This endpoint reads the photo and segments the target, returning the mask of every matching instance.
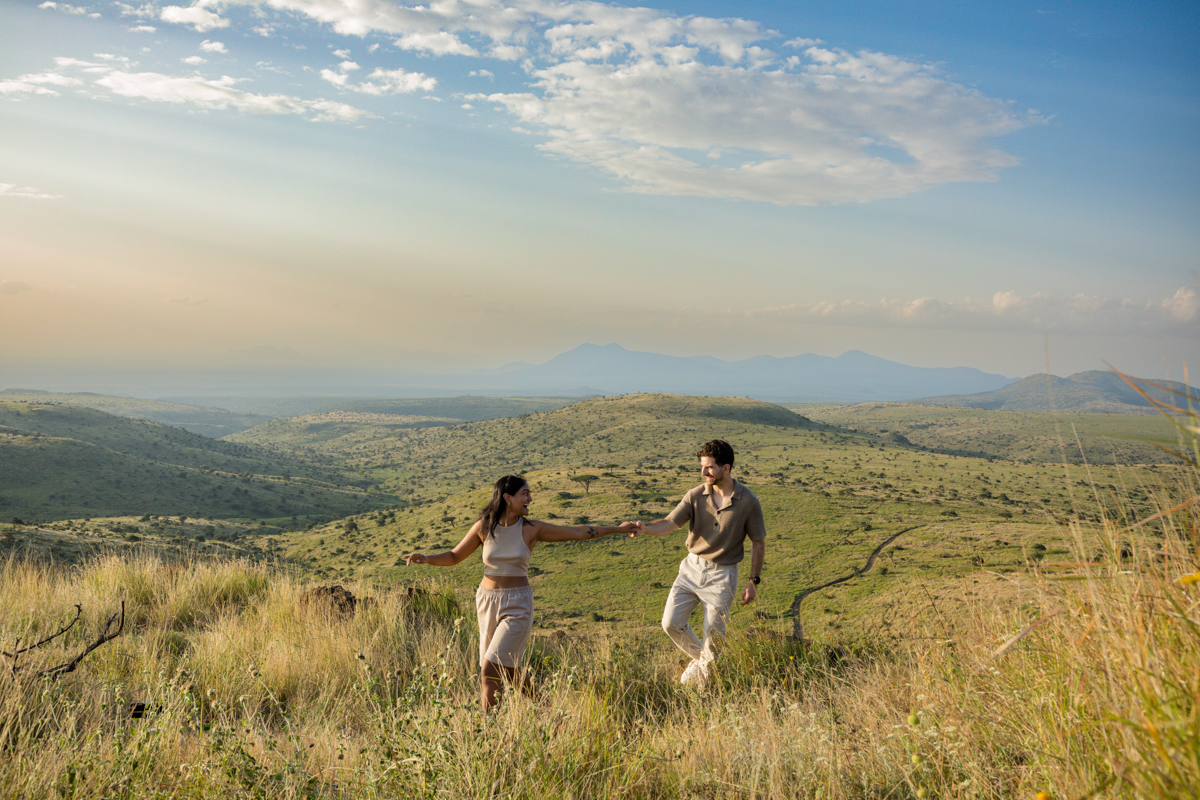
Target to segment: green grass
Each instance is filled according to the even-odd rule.
[[[15,517],[28,521],[47,521],[84,516],[117,516],[146,513],[234,519],[267,519],[313,516],[325,519],[396,501],[373,490],[369,478],[311,455],[219,441],[161,424],[122,418],[91,409],[51,404],[0,402],[0,520]]]
[[[308,482],[276,476],[231,476],[173,467],[156,480],[152,507],[208,520],[241,519],[235,524],[208,523],[207,548],[229,547],[261,558],[285,558],[298,571],[326,581],[359,581],[385,587],[422,580],[432,568],[402,567],[404,554],[447,550],[459,541],[490,495],[490,485],[502,472],[525,472],[534,490],[533,516],[560,523],[662,518],[699,479],[693,452],[707,438],[727,437],[739,450],[734,474],[761,497],[769,529],[763,588],[755,608],[737,610],[735,625],[814,637],[869,638],[928,612],[927,597],[954,588],[953,604],[1011,593],[1014,576],[1029,575],[1040,560],[1066,551],[1069,522],[1149,515],[1182,468],[1166,465],[1081,466],[965,457],[923,450],[869,430],[858,415],[852,430],[832,427],[769,404],[745,399],[638,395],[588,400],[529,416],[431,428],[412,427],[423,419],[338,412],[314,429],[311,420],[281,420],[233,439],[260,436],[265,430],[286,430],[289,448],[234,442],[212,443],[285,464],[293,457],[385,487],[393,500],[343,486],[333,503]],[[538,547],[533,564],[540,625],[546,630],[578,631],[598,624],[653,632],[683,551],[684,531],[662,538],[617,539]],[[84,450],[112,461],[93,464],[77,454],[83,473],[64,472],[41,450],[33,486],[77,520],[89,506],[63,499],[117,498],[140,473],[107,447]],[[981,439],[997,439],[1008,428],[1046,430],[1042,415],[943,409],[944,419]],[[64,542],[71,529],[46,530],[46,542],[28,525],[10,537],[8,547],[32,547],[61,559],[79,555]],[[197,535],[142,524],[131,535],[164,548],[192,549]],[[469,596],[483,569],[476,556],[454,570],[438,571],[438,580]],[[919,425],[932,421],[919,407],[874,404],[849,408],[850,413],[906,414]],[[797,596],[860,570],[879,544],[902,531],[867,572],[808,596],[794,613]],[[571,477],[583,471],[599,476],[587,491]],[[64,490],[62,475],[90,475],[88,481]],[[349,501],[359,505],[359,514],[336,518]],[[50,439],[25,436],[26,444],[46,448]],[[270,520],[270,529],[246,523],[256,518]],[[812,415],[830,420],[837,409]]]
[[[910,618],[926,606],[925,595],[971,581],[954,603],[1010,592],[1011,575],[1029,575],[1040,557],[1066,551],[1068,521],[1150,514],[1162,487],[1179,469],[1165,466],[1082,467],[984,460],[922,451],[872,434],[831,429],[756,401],[648,396],[592,400],[518,420],[496,420],[458,427],[408,431],[375,441],[371,450],[343,452],[361,470],[389,470],[402,461],[413,476],[390,486],[399,493],[412,486],[411,507],[360,515],[340,521],[281,536],[286,556],[326,579],[408,584],[432,569],[400,566],[405,553],[447,550],[459,541],[489,496],[491,481],[504,471],[524,471],[534,490],[533,516],[569,524],[578,519],[605,522],[663,517],[698,479],[693,452],[702,440],[721,435],[738,445],[737,474],[763,501],[769,534],[763,590],[756,607],[738,612],[736,624],[788,633],[797,629],[792,603],[799,594],[860,569],[879,543],[904,530],[869,571],[803,602],[800,625],[806,636],[865,637]],[[544,628],[578,630],[596,622],[653,631],[683,551],[684,531],[663,538],[615,539],[537,548],[533,581]],[[438,571],[438,579],[467,594],[478,582],[482,567],[476,557],[452,570]],[[601,476],[586,493],[570,477],[582,469]],[[497,457],[495,451],[530,455],[515,462]]]
[[[1010,411],[894,403],[866,403],[848,406],[794,404],[786,407],[830,425],[872,433],[893,441],[907,441],[922,448],[975,457],[1054,464],[1085,462],[1103,465],[1135,463],[1174,464],[1174,460],[1146,440],[1176,438],[1171,422],[1158,414],[1142,415],[1097,413]]]
[[[215,519],[75,519],[50,526],[0,525],[0,547],[38,557],[9,561],[0,579],[0,642],[36,642],[85,608],[81,626],[17,662],[27,674],[68,659],[96,636],[102,620],[126,600],[130,628],[87,658],[81,671],[54,684],[0,681],[0,791],[5,795],[164,797],[712,797],[849,798],[1188,797],[1200,778],[1200,714],[1193,689],[1200,659],[1199,505],[1194,471],[1166,465],[1081,466],[968,458],[904,446],[886,435],[833,429],[754,401],[640,396],[587,401],[545,414],[448,428],[408,429],[338,456],[370,476],[402,468],[411,503],[313,525],[233,526]],[[524,469],[535,491],[534,516],[567,521],[661,517],[697,479],[694,448],[719,435],[739,448],[735,473],[762,499],[768,526],[767,566],[758,603],[735,611],[714,684],[702,695],[678,685],[682,659],[657,626],[684,534],[537,546],[532,577],[539,618],[528,660],[544,691],[540,704],[513,697],[491,718],[478,711],[472,593],[481,569],[477,557],[451,570],[396,566],[403,553],[450,547],[465,533],[505,463]],[[350,620],[314,614],[299,602],[306,587],[336,582],[376,601]],[[791,639],[793,600],[808,591],[800,608],[804,641]],[[148,702],[152,718],[130,719],[130,700]],[[570,476],[584,470],[600,476],[587,493]],[[857,575],[872,551],[899,532],[867,572]],[[60,556],[72,537],[96,548]]]
[[[715,681],[701,694],[678,685],[681,658],[657,635],[601,622],[580,633],[536,633],[527,660],[542,693],[538,702],[512,696],[490,717],[478,710],[476,636],[468,605],[449,587],[424,582],[416,595],[351,584],[353,592],[374,602],[343,618],[304,605],[305,583],[274,569],[241,561],[179,563],[147,555],[97,558],[71,571],[11,560],[0,575],[0,639],[20,644],[46,639],[84,608],[79,626],[6,664],[16,679],[0,682],[0,790],[5,796],[114,797],[550,797],[995,798],[1048,797],[1186,798],[1200,779],[1200,714],[1192,688],[1200,656],[1194,620],[1200,610],[1195,507],[1140,527],[1127,559],[1114,558],[1128,531],[1110,523],[1072,523],[1068,559],[1016,578],[1022,591],[1007,602],[977,596],[952,607],[944,587],[932,587],[923,612],[865,642],[794,641],[757,630],[734,630],[717,663]],[[125,632],[89,655],[78,670],[53,683],[26,678],[81,652],[123,600],[127,615]],[[1112,551],[1112,562],[1088,566],[1083,559],[1095,541]]]
[[[218,438],[256,426],[267,420],[262,415],[232,412],[221,409],[156,400],[111,396],[92,393],[55,393],[40,391],[10,390],[0,391],[0,403],[20,402],[25,403],[68,405],[93,409],[117,416],[150,421],[172,426],[209,437]]]

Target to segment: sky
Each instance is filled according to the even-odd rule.
[[[583,343],[728,360],[856,350],[919,367],[968,366],[1012,377],[1113,367],[1142,377],[1181,379],[1200,333],[1200,5],[1193,3],[1048,2],[964,3],[960,0],[628,3],[559,1],[240,0],[76,3],[0,0],[0,385],[48,369],[166,367],[201,370],[251,364],[446,372],[520,362],[539,363]]]

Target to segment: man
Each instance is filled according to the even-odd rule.
[[[760,503],[751,491],[732,477],[734,449],[724,440],[712,440],[697,452],[704,483],[688,492],[674,510],[665,518],[640,525],[632,534],[666,535],[688,522],[689,532],[686,542],[689,553],[680,564],[679,572],[667,599],[662,622],[664,630],[681,650],[692,659],[680,678],[684,684],[698,686],[707,681],[714,656],[715,639],[723,638],[738,581],[738,565],[744,557],[744,542],[748,537],[752,542],[750,575],[741,597],[742,605],[755,600],[765,554],[765,523]],[[703,642],[698,638],[688,622],[698,604],[704,607]]]

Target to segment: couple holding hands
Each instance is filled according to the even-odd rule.
[[[480,633],[481,699],[485,711],[496,706],[505,683],[514,683],[529,693],[529,677],[518,673],[519,664],[533,627],[533,598],[527,575],[532,547],[538,542],[578,541],[616,533],[665,535],[688,523],[687,550],[664,608],[663,629],[691,660],[680,679],[684,684],[698,686],[706,682],[714,655],[715,640],[723,636],[738,583],[738,565],[743,558],[745,539],[751,540],[751,570],[740,600],[744,606],[755,599],[765,554],[765,523],[760,503],[751,491],[732,477],[734,449],[724,440],[712,440],[697,451],[703,483],[686,493],[677,507],[664,518],[651,522],[630,521],[617,526],[561,526],[527,518],[532,496],[528,483],[520,476],[506,475],[496,482],[491,500],[463,539],[453,549],[433,555],[415,553],[406,557],[406,565],[455,566],[483,545],[484,576],[475,597]],[[704,607],[703,642],[687,621],[698,604]]]

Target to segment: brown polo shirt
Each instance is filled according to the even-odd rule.
[[[713,494],[706,483],[689,491],[674,510],[666,518],[680,527],[686,522],[690,524],[686,543],[689,552],[722,566],[738,564],[744,557],[744,540],[763,541],[766,535],[765,523],[760,503],[753,493],[739,482],[735,481],[734,493],[719,510],[713,503]]]

